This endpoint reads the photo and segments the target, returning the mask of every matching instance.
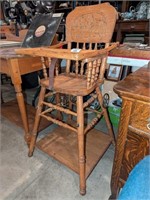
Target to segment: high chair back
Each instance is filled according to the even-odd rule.
[[[78,7],[68,14],[66,21],[66,41],[70,42],[85,43],[89,43],[92,47],[92,43],[106,43],[111,42],[113,32],[116,21],[118,15],[115,8],[109,5],[109,3],[102,3],[104,4],[100,4],[91,6],[84,6]]]
[[[108,47],[112,37],[113,32],[117,17],[117,13],[114,7],[110,6],[108,3],[101,4],[90,6],[83,6],[77,8],[68,14],[66,21],[66,41],[68,42],[67,47],[69,49],[75,48],[81,50],[79,49],[88,50],[95,50],[104,48]],[[87,78],[87,89],[91,87],[96,84],[98,79],[103,79],[104,74],[106,66],[106,62],[107,52],[106,52],[100,56],[94,59],[90,58],[90,60],[87,58],[81,61],[75,61],[72,68],[72,62],[69,60],[67,60],[66,73],[74,72],[77,76],[79,73],[82,77],[84,74]]]

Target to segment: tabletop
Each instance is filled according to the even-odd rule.
[[[120,96],[124,96],[135,99],[146,101],[150,102],[150,68],[148,67],[143,67],[141,68],[127,76],[126,78],[119,82],[114,86],[114,91]]]
[[[16,48],[20,48],[22,43],[20,42],[12,41],[4,40],[0,40],[0,58],[8,59],[9,58],[13,58],[20,57],[18,54],[17,56],[14,49]]]
[[[124,44],[125,45],[120,45],[120,46],[112,50],[109,54],[109,56],[113,56],[122,57],[132,58],[145,59],[150,60],[150,46],[145,47],[139,46],[130,45]]]
[[[17,48],[17,49],[21,47],[17,47],[13,48],[15,47],[7,47],[5,48],[1,48],[0,51],[0,58],[5,59],[15,58],[24,57],[22,55],[16,54],[15,49],[15,48]]]

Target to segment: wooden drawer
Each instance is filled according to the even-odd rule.
[[[120,174],[120,178],[125,181],[126,181],[130,172],[138,162],[142,159],[147,155],[149,154],[150,143],[149,142],[149,138],[144,137],[130,131],[128,131],[127,139],[126,141],[123,158],[122,161],[122,165]]]
[[[122,32],[123,31],[148,31],[148,22],[124,22],[126,23],[122,23],[120,24]]]
[[[130,117],[130,121],[129,124],[133,127],[143,131],[149,134],[150,134],[150,128],[149,130],[150,126],[150,103],[146,102],[144,103],[136,101],[133,106],[132,108],[132,112]]]

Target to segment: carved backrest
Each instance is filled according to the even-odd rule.
[[[113,6],[112,6],[108,3],[101,3],[103,4],[99,4],[91,6],[86,6],[76,7],[73,11],[68,14],[66,21],[66,40],[69,42],[85,42],[96,43],[107,43],[111,41],[112,36],[114,29],[117,17],[117,12]]]
[[[84,49],[95,50],[103,48],[108,47],[111,40],[114,29],[118,15],[114,7],[107,3],[104,3],[91,6],[86,6],[76,7],[73,11],[68,14],[66,21],[66,40],[68,43],[68,49],[77,48]],[[68,74],[72,70],[76,74],[82,75],[84,74],[87,78],[87,88],[93,87],[96,83],[98,79],[103,79],[104,74],[106,66],[106,59],[107,55],[104,57],[99,57],[90,61],[85,64],[85,62],[75,62],[73,66],[70,60],[67,61],[66,71]]]
[[[53,51],[49,54],[47,50],[43,48],[42,50],[38,50],[34,49],[35,54],[39,56],[44,56],[49,59],[42,58],[42,61],[44,76],[47,80],[46,69],[48,65],[52,70],[51,63],[51,58],[56,58],[67,59],[66,72],[69,75],[77,77],[77,76],[87,81],[87,89],[94,87],[99,81],[103,81],[104,73],[105,71],[108,51],[113,48],[108,48],[110,44],[111,39],[114,29],[117,17],[118,16],[115,8],[108,3],[103,3],[91,6],[83,6],[75,8],[67,17],[66,22],[66,38],[67,48],[69,49],[68,53],[73,48],[77,48],[85,50],[91,50],[89,51],[81,51],[86,52],[85,55],[89,54],[86,59],[84,55],[84,60],[80,59],[73,59],[74,61],[71,60],[72,56],[64,52],[60,52],[59,49],[55,49],[54,54]],[[102,55],[103,51],[102,48],[106,48],[105,51],[105,55]],[[92,52],[96,52],[95,57],[91,56]],[[58,75],[58,66],[55,74]],[[33,55],[33,49],[32,52]]]

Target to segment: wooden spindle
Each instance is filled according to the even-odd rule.
[[[41,57],[42,67],[43,71],[43,75],[46,80],[48,78],[47,71],[45,63],[45,58],[43,57]],[[49,63],[49,58],[48,61]],[[51,60],[50,61],[51,63]]]

